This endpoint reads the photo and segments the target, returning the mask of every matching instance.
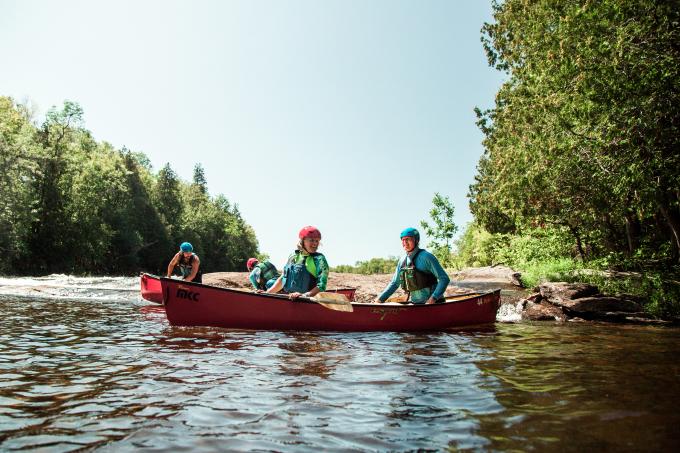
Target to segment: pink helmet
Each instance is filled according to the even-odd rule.
[[[305,227],[301,229],[299,233],[299,237],[300,239],[309,238],[321,239],[321,234],[319,230],[315,227],[313,226],[305,226]]]
[[[250,270],[259,262],[256,258],[249,258],[247,261],[247,269]]]

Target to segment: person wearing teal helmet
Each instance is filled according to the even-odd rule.
[[[374,302],[381,303],[385,302],[399,286],[407,293],[407,297],[415,304],[432,304],[443,299],[443,296],[450,279],[436,257],[426,250],[419,248],[420,234],[416,228],[405,228],[400,235],[402,246],[406,253],[405,257],[397,263],[396,271],[391,281]]]
[[[167,269],[167,276],[169,279],[176,270],[181,275],[184,280],[198,283],[202,283],[202,273],[200,269],[200,260],[198,256],[193,253],[193,246],[188,242],[183,242],[180,246],[180,250],[174,256],[170,262]]]

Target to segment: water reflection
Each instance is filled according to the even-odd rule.
[[[279,371],[283,374],[289,376],[313,376],[323,379],[327,379],[342,360],[348,357],[344,354],[339,353],[344,347],[342,343],[332,338],[317,334],[299,333],[285,333],[283,337],[290,341],[281,341],[277,346],[285,351],[280,357]]]
[[[529,441],[539,449],[584,450],[628,450],[633,449],[658,450],[670,445],[679,445],[677,435],[670,436],[665,427],[672,418],[674,424],[680,420],[676,407],[678,399],[679,354],[676,348],[667,349],[658,342],[660,335],[680,338],[677,331],[661,331],[657,328],[597,325],[527,325],[501,326],[499,335],[491,345],[482,340],[482,346],[491,347],[493,359],[479,364],[488,375],[498,378],[500,386],[494,393],[504,408],[503,417],[494,416],[482,417],[481,433],[491,440],[491,449],[505,450]]]

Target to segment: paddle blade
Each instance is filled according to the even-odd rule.
[[[392,296],[387,299],[386,302],[391,303],[408,303],[408,296],[404,295],[398,295],[396,296]]]
[[[345,295],[337,293],[325,292],[319,292],[316,296],[309,298],[318,303],[326,308],[333,310],[347,312],[353,312],[353,307],[350,301]]]

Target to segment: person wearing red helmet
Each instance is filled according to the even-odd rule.
[[[312,226],[304,226],[299,233],[299,240],[296,251],[289,257],[282,274],[267,292],[271,293],[286,292],[292,300],[301,296],[312,297],[326,289],[329,272],[329,267],[325,256],[317,251],[320,244],[321,234],[317,228]]]
[[[270,288],[276,281],[280,275],[275,266],[267,260],[260,263],[257,258],[249,258],[247,261],[247,268],[250,272],[249,279],[253,287],[257,291],[264,291]]]

